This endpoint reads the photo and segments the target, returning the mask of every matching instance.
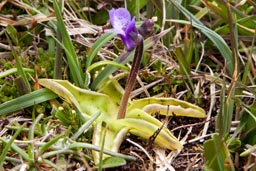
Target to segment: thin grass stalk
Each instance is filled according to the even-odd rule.
[[[100,61],[98,62],[97,62],[91,65],[87,68],[87,71],[90,72],[94,69],[101,66],[105,65],[109,65],[120,68],[121,69],[123,69],[129,71],[129,69],[126,65],[125,67],[124,65],[114,61]]]
[[[136,20],[139,21],[140,19],[140,0],[136,0],[135,10],[137,10],[135,12],[136,16]]]
[[[6,156],[8,151],[13,143],[14,141],[20,133],[22,131],[23,127],[24,126],[20,126],[19,128],[8,142],[4,141],[1,139],[0,140],[5,143],[6,143],[6,144],[3,150],[2,149],[2,153],[0,157],[0,168],[2,167]]]
[[[8,124],[5,128],[10,130],[14,130],[14,131],[20,128],[18,127],[20,126],[8,126]],[[30,128],[23,128],[23,130],[21,131],[25,132],[29,132],[30,130]],[[37,131],[35,131],[36,136],[37,135],[42,135]]]
[[[89,120],[82,125],[79,129],[72,137],[73,139],[77,139],[86,129],[88,129],[91,124],[100,116],[101,112],[99,112],[95,113],[92,117],[91,116]]]
[[[54,74],[54,78],[57,79],[61,79],[62,77],[61,65],[62,63],[62,49],[61,45],[57,43],[56,46],[56,54],[55,59]],[[61,42],[62,42],[62,38],[61,33],[59,27],[57,29],[57,33],[56,33],[58,41]]]
[[[104,34],[98,39],[97,40],[94,44],[93,44],[88,53],[88,57],[86,61],[86,68],[87,68],[91,65],[94,58],[102,47],[111,39],[116,36],[114,35],[116,34]]]
[[[50,166],[58,171],[62,171],[64,169],[60,167],[49,160],[46,160],[46,158],[43,162]]]
[[[28,139],[30,140],[34,140],[34,136],[36,127],[39,121],[43,118],[44,114],[40,114],[34,121],[31,126],[28,134]],[[29,156],[33,161],[35,157],[34,155],[35,153],[34,144],[29,144],[28,147],[28,152]]]
[[[83,6],[80,6],[79,1],[70,1],[68,2],[69,4],[70,11],[71,10],[74,12],[76,12],[78,18],[87,20],[88,22],[88,18],[85,13],[86,12],[88,11],[83,10]],[[85,0],[84,5],[86,5],[86,1]],[[89,9],[89,6],[88,7]]]
[[[84,88],[85,86],[84,81],[84,77],[81,66],[79,62],[73,45],[70,37],[68,33],[61,15],[61,10],[60,6],[61,6],[63,1],[60,1],[58,4],[56,0],[54,0],[53,3],[54,8],[56,17],[57,17],[57,23],[58,29],[61,29],[62,38],[63,46],[64,49],[66,54],[69,67],[69,68],[71,72],[72,78],[77,86]],[[58,41],[57,41],[58,43],[60,42]],[[61,46],[61,43],[60,44]]]
[[[94,90],[98,89],[102,81],[104,80],[111,74],[116,70],[117,70],[117,67],[109,65],[105,67],[97,76],[90,86],[91,89]],[[122,64],[126,63],[130,60],[130,56],[131,56],[135,53],[131,52],[127,52],[125,53],[120,57],[116,59],[115,58],[115,62],[121,63]]]
[[[38,153],[37,152],[37,157],[38,157],[42,154],[54,144],[61,138],[65,136],[65,134],[61,134],[54,137],[54,138],[46,143],[40,147]]]
[[[51,36],[47,36],[47,40],[46,38],[48,45],[47,53],[50,57],[54,57],[56,52],[56,48],[55,50],[56,46],[55,48],[56,44],[54,40],[54,38],[53,40]]]
[[[178,62],[180,66],[181,69],[180,70],[183,75],[184,73],[187,78],[189,83],[190,91],[192,91],[193,94],[194,92],[194,86],[190,77],[190,64],[188,64],[187,59],[186,60],[187,55],[185,56],[181,48],[177,47],[179,48],[176,48],[175,53],[178,60]]]
[[[213,42],[220,52],[224,58],[228,63],[227,62],[227,67],[229,74],[233,74],[234,70],[232,63],[230,63],[230,61],[233,62],[233,60],[230,49],[229,48],[223,38],[215,32],[210,29],[207,27],[199,20],[193,15],[185,8],[178,2],[174,0],[170,0],[171,3],[189,19],[191,20],[191,23],[185,22],[184,22],[181,20],[175,20],[171,19],[171,21],[174,21],[178,23],[191,24],[195,27],[197,28],[204,34]]]
[[[42,156],[43,160],[44,159],[56,156],[56,155],[60,155],[63,154],[61,155],[66,154],[73,154],[73,155],[77,154],[77,152],[73,150],[61,149],[52,151],[48,152],[45,152]]]
[[[84,148],[94,150],[100,152],[101,150],[101,148],[97,146],[87,143],[81,143],[72,141],[72,145],[71,143],[67,148],[67,149],[71,149]],[[113,156],[122,158],[128,160],[133,161],[137,159],[131,156],[127,155],[126,155],[119,153],[114,152],[109,150],[105,150],[105,149],[102,151],[106,154],[111,155]]]
[[[17,72],[18,71],[17,68],[13,68],[9,69],[5,71],[1,71],[0,76],[0,78],[4,78],[5,77],[13,74]],[[23,68],[23,70],[27,72],[34,73],[34,70],[32,69],[27,68]]]
[[[31,163],[35,162],[29,158],[28,154],[22,149],[19,147],[14,143],[12,143],[11,146],[12,150],[13,150],[21,156],[24,160],[28,162],[33,162]],[[4,142],[5,143],[9,143],[10,140],[7,140],[0,137],[0,141]]]
[[[231,41],[231,48],[233,59],[233,73],[231,83],[229,88],[228,91],[227,97],[225,102],[227,109],[227,116],[225,116],[225,120],[223,124],[226,126],[225,132],[223,132],[228,134],[230,130],[231,124],[234,108],[234,99],[233,99],[235,95],[236,83],[238,79],[238,58],[237,41],[236,36],[237,30],[233,28],[236,28],[233,18],[229,1],[225,3],[227,4],[226,5],[228,13],[228,19],[230,31]]]
[[[21,160],[16,158],[11,157],[7,157],[6,155],[5,160],[12,163],[16,163],[21,164]]]
[[[248,48],[242,43],[244,42],[240,42],[241,45],[243,50],[248,58],[247,62],[245,66],[244,71],[241,82],[242,82],[242,84],[246,85],[247,83],[248,78],[252,85],[255,85],[254,81],[252,77],[254,77],[251,74],[252,73],[255,77],[256,73],[256,68],[255,70],[254,65],[252,61],[253,49],[255,43],[256,35],[255,33],[254,36],[253,40],[251,44],[251,48],[246,49]],[[256,30],[256,25],[255,28]],[[249,72],[251,71],[251,73]]]
[[[249,73],[250,69],[250,66],[252,62],[251,55],[249,55],[248,58],[248,60],[246,64],[245,63],[244,71],[241,82],[242,84],[246,85],[247,79],[250,75],[250,71]]]
[[[105,143],[106,135],[108,127],[108,125],[104,122],[102,122],[102,126],[104,127],[103,134],[102,144],[100,144],[101,146],[100,155],[99,153],[99,158],[98,171],[102,171],[103,160],[103,156],[104,152],[103,153]]]
[[[21,81],[24,83],[22,89],[19,88],[22,88],[18,86],[17,87],[21,92],[28,93],[31,91],[30,85],[25,72],[24,71],[20,60],[17,53],[17,49],[15,49],[12,45],[11,41],[8,35],[6,33],[6,36],[11,47],[12,55],[14,56],[16,63],[17,71],[20,76],[21,76]],[[7,33],[10,34],[12,34],[12,32]],[[12,28],[11,26],[10,28]]]
[[[225,119],[224,115],[226,114],[226,109],[227,107],[225,101],[226,103],[226,98],[225,94],[226,88],[225,80],[223,80],[223,82],[221,83],[223,83],[221,91],[221,96],[220,94],[221,100],[221,109],[217,116],[216,127],[216,132],[219,132],[219,134],[222,138],[223,136],[224,135],[226,131],[225,132],[226,128],[225,130],[224,119]]]
[[[47,132],[46,126],[47,127],[46,125],[48,124],[49,120],[53,118],[52,114],[51,116],[49,116],[43,119],[43,120],[40,126],[41,128],[40,133],[41,135],[45,135]]]

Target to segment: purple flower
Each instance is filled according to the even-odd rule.
[[[111,26],[112,24],[113,29],[104,30],[106,31],[104,32],[111,33],[115,33],[119,35],[127,50],[130,51],[134,48],[136,44],[135,39],[136,41],[137,31],[135,24],[135,18],[134,16],[131,20],[131,16],[128,10],[124,8],[119,8],[117,9],[111,9],[109,12],[110,20]]]

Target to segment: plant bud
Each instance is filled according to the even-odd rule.
[[[153,33],[154,29],[154,23],[149,19],[148,19],[144,21],[138,30],[141,35],[142,35],[144,39],[148,37]]]

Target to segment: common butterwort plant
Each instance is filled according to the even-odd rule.
[[[119,8],[117,9],[113,9],[109,11],[110,21],[111,24],[113,28],[105,31],[106,32],[114,33],[119,35],[126,48],[128,52],[132,50],[136,47],[134,58],[130,74],[128,78],[128,81],[123,98],[122,97],[120,108],[117,117],[117,119],[122,119],[125,117],[125,113],[130,94],[134,86],[136,79],[137,74],[139,70],[140,65],[143,53],[143,48],[144,46],[143,41],[143,37],[147,37],[148,35],[152,34],[153,30],[153,24],[150,20],[146,20],[141,26],[138,31],[136,27],[136,25],[135,16],[133,17],[132,18],[128,10],[124,8]]]
[[[168,129],[164,124],[151,115],[157,113],[167,116],[174,114],[177,116],[183,116],[201,118],[205,117],[205,111],[199,107],[190,103],[172,98],[156,97],[152,97],[128,101],[130,93],[133,87],[137,73],[139,68],[144,46],[144,39],[152,33],[153,29],[153,23],[149,20],[144,21],[138,29],[135,26],[135,17],[132,18],[127,10],[122,8],[110,10],[110,17],[113,28],[106,32],[119,34],[124,44],[128,53],[135,49],[134,58],[131,71],[128,80],[128,84],[123,95],[123,90],[117,80],[109,79],[104,79],[102,84],[100,84],[97,90],[93,91],[78,87],[79,83],[75,85],[66,80],[46,79],[39,79],[38,83],[56,94],[47,95],[46,99],[52,99],[58,96],[65,100],[75,109],[77,114],[82,118],[81,120],[85,125],[90,124],[93,129],[92,143],[94,146],[101,147],[102,151],[109,150],[113,152],[118,152],[121,144],[128,133],[135,135],[144,139],[152,141],[157,145],[163,148],[173,150],[181,149],[183,146],[179,141]],[[6,113],[5,106],[11,106],[9,113],[17,103],[23,109],[24,108],[23,101],[28,100],[28,97],[34,97],[26,107],[32,106],[44,101],[37,93],[48,92],[43,89],[34,92],[29,96],[24,95],[19,98],[0,105],[0,114]],[[57,113],[62,113],[60,103],[52,103],[53,108],[56,116],[64,116],[57,118],[64,123],[69,121],[65,118],[65,113],[61,115]],[[92,153],[95,164],[103,160],[111,157],[106,154],[102,157],[101,153],[97,152],[94,147]],[[152,46],[156,40],[168,32],[168,30],[148,38],[145,42],[147,42]],[[77,139],[85,131],[82,125],[72,138]],[[65,148],[70,149],[70,143],[65,144],[61,141]],[[80,145],[86,144],[87,149],[88,143],[79,142]],[[68,45],[72,46],[72,42]],[[62,16],[59,13],[59,18]],[[151,137],[155,139],[153,141]]]
[[[204,110],[197,106],[184,101],[171,98],[161,98],[151,97],[143,99],[135,100],[128,102],[128,100],[136,79],[142,57],[144,44],[143,43],[145,38],[151,34],[153,30],[153,23],[149,20],[144,21],[142,25],[137,29],[135,26],[135,17],[131,17],[129,12],[123,8],[118,9],[113,9],[109,11],[110,21],[113,28],[105,31],[105,32],[118,34],[123,42],[128,52],[135,49],[134,58],[131,71],[128,79],[128,83],[124,93],[118,81],[106,79],[99,89],[95,91],[88,90],[77,87],[67,81],[62,80],[42,79],[39,80],[39,84],[49,89],[73,106],[76,111],[87,121],[91,119],[95,114],[100,113],[100,115],[92,124],[93,128],[94,128],[92,140],[93,145],[98,146],[110,151],[118,152],[120,146],[127,134],[130,133],[148,140],[158,132],[157,136],[154,139],[154,143],[163,148],[174,150],[181,149],[183,146],[173,134],[158,120],[151,115],[157,112],[167,116],[174,114],[177,116],[184,116],[200,118],[206,117]],[[109,157],[109,155],[105,155],[101,157],[99,152],[92,151],[94,162],[98,164],[101,160]]]

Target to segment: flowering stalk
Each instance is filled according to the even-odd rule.
[[[128,78],[128,82],[126,87],[125,90],[123,97],[121,101],[121,103],[117,117],[117,119],[122,119],[125,117],[125,113],[126,111],[127,105],[130,95],[135,83],[138,71],[139,71],[140,64],[142,59],[143,50],[144,46],[143,41],[143,37],[139,34],[138,33],[137,40],[137,46],[136,46],[134,59],[132,65],[131,71]]]
[[[136,46],[134,58],[132,65],[131,71],[129,75],[128,80],[127,86],[126,86],[124,95],[121,101],[121,103],[117,117],[117,119],[123,119],[125,116],[125,114],[129,98],[132,90],[134,86],[139,69],[142,58],[144,46],[143,40],[152,34],[153,30],[153,22],[150,20],[145,20],[138,30],[139,33],[136,35],[136,39],[134,41],[136,42]]]
[[[153,23],[149,20],[144,21],[140,28],[137,30],[136,26],[135,17],[130,18],[132,17],[131,16],[128,10],[124,8],[120,8],[116,9],[109,10],[110,22],[113,27],[113,29],[104,30],[106,31],[104,32],[115,33],[119,35],[127,50],[127,52],[125,56],[121,58],[119,62],[123,61],[128,54],[135,48],[135,54],[130,74],[129,74],[127,86],[126,86],[124,95],[121,101],[121,103],[117,117],[117,119],[122,119],[125,117],[125,113],[130,95],[135,83],[137,75],[140,65],[142,59],[143,49],[144,47],[143,42],[144,38],[148,37],[153,31]]]

